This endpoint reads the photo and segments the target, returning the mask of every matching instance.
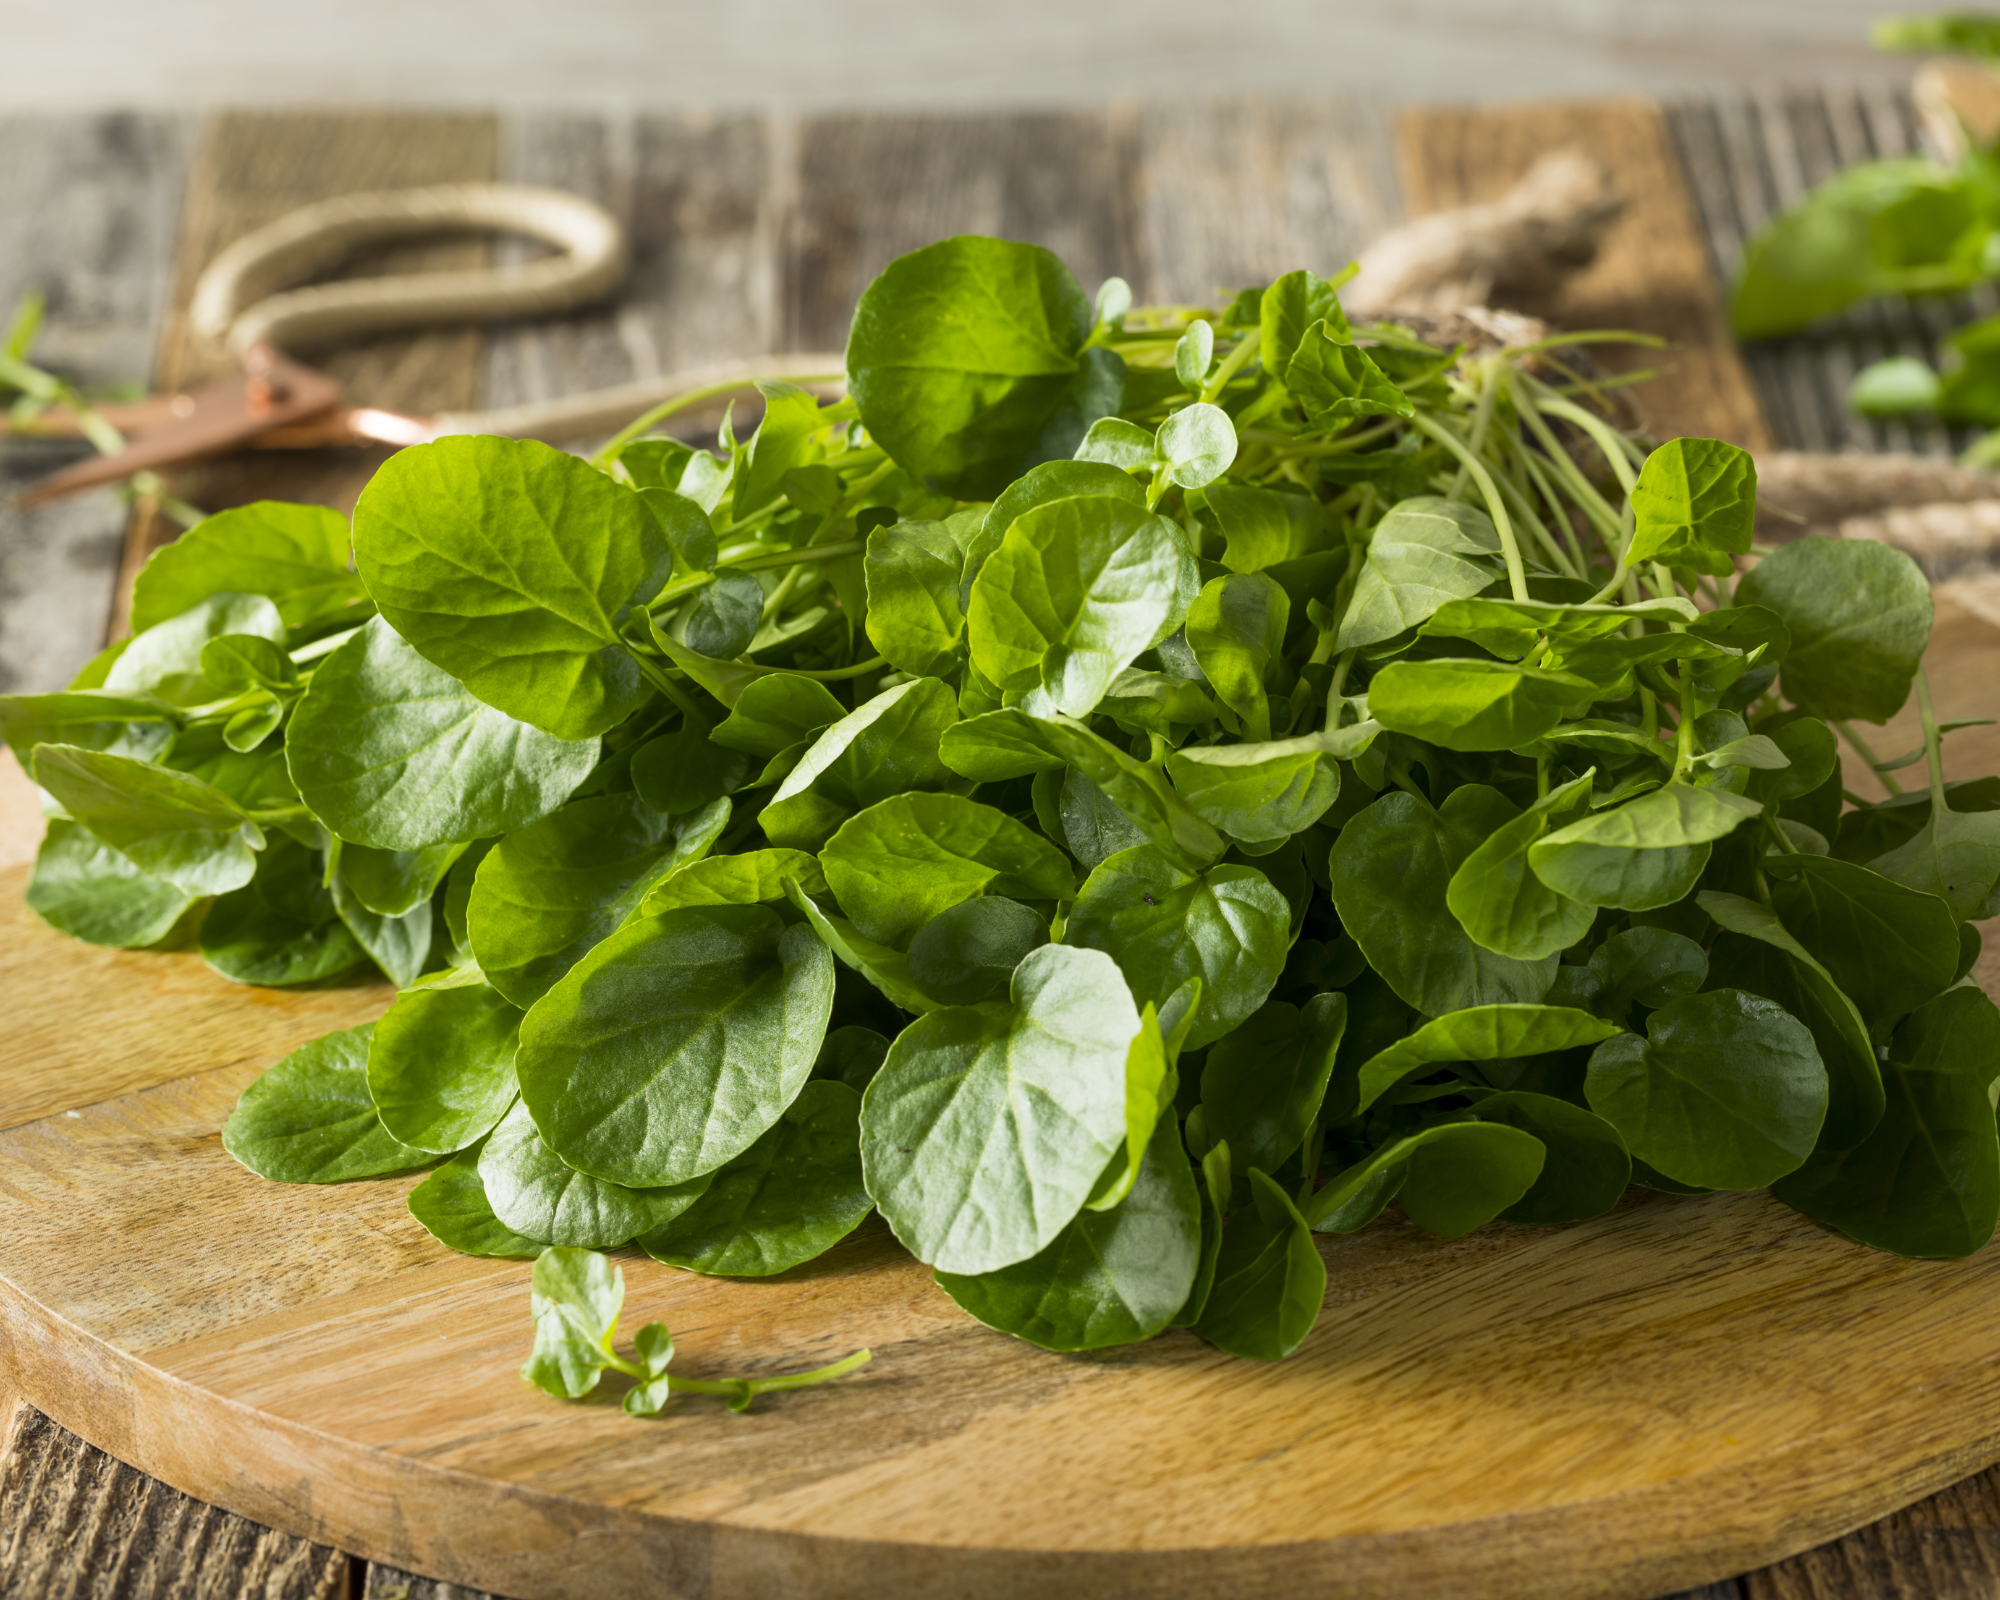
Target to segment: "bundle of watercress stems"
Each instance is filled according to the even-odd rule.
[[[1760,1189],[1862,1243],[1912,1256],[1961,1256],[1987,1242],[2000,1204],[2000,1012],[1967,978],[2000,878],[2000,779],[1947,783],[1920,665],[1933,603],[1921,573],[1892,548],[1811,538],[1750,555],[1755,484],[1750,458],[1718,440],[1636,443],[1557,341],[1466,356],[1392,324],[1350,325],[1329,282],[1297,270],[1216,310],[1132,307],[1116,279],[1092,303],[1053,255],[1027,244],[958,237],[892,262],[858,305],[839,404],[775,383],[755,434],[708,451],[630,429],[592,461],[506,438],[452,437],[390,458],[347,523],[329,510],[269,503],[215,515],[154,557],[136,582],[135,629],[64,693],[3,701],[6,733],[53,806],[29,899],[56,927],[104,944],[191,937],[218,971],[251,983],[317,982],[372,959],[401,991],[381,1021],[312,1042],[252,1084],[223,1133],[229,1151],[269,1179],[330,1183],[434,1165],[408,1207],[441,1242],[471,1254],[535,1256],[541,1382],[573,1394],[616,1365],[664,1395],[662,1328],[631,1363],[610,1355],[616,1280],[587,1252],[625,1245],[702,1274],[768,1276],[820,1255],[874,1211],[980,1322],[1057,1351],[1113,1346],[1184,1326],[1231,1354],[1276,1360],[1306,1338],[1326,1287],[1315,1234],[1364,1229],[1388,1208],[1447,1238],[1500,1218],[1545,1227],[1603,1215],[1635,1184],[1677,1195]],[[1842,792],[1835,729],[1888,718],[1917,693],[1925,743],[1881,772],[1922,765],[1929,782],[1876,803]]]

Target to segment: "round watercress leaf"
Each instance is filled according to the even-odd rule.
[[[1588,802],[1592,779],[1589,773],[1555,789],[1517,817],[1501,825],[1460,864],[1448,883],[1445,904],[1476,944],[1522,961],[1537,961],[1568,948],[1590,931],[1596,911],[1545,886],[1529,869],[1528,848]]]
[[[212,514],[151,555],[134,581],[130,626],[138,636],[222,591],[267,596],[289,628],[296,629],[332,620],[349,611],[357,623],[368,614],[361,580],[349,570],[350,526],[341,513],[319,506],[262,501]]]
[[[488,705],[564,740],[586,740],[603,733],[640,707],[651,692],[620,641],[620,627],[666,582],[672,561],[665,536],[636,493],[575,457],[536,442],[485,436],[454,436],[399,451],[375,473],[355,509],[355,560],[371,596],[398,634]]]
[[[1762,811],[1759,803],[1717,788],[1674,781],[1621,804],[1591,813],[1543,837],[1528,849],[1529,869],[1550,889],[1586,905],[1648,911],[1684,898],[1708,862],[1713,843]]]
[[[493,1212],[477,1167],[483,1148],[483,1140],[451,1157],[413,1188],[406,1201],[407,1210],[432,1237],[461,1254],[483,1257],[534,1259],[548,1246],[548,1241],[529,1238],[505,1226]]]
[[[1067,767],[1035,775],[1037,786],[1048,780],[1054,785],[1054,827],[1044,818],[1044,829],[1064,842],[1087,873],[1118,851],[1146,843],[1148,837],[1100,787],[1077,768]]]
[[[1082,1207],[1099,1175],[1124,1143],[1126,1057],[1140,1015],[1114,963],[1100,952],[1050,945],[1033,952],[1016,968],[1008,1002],[935,1011],[912,1022],[898,1037],[862,1100],[862,1152],[868,1190],[896,1235],[919,1259],[947,1273],[978,1274],[1025,1260],[1047,1247]]]
[[[1198,395],[1213,361],[1214,326],[1204,319],[1197,318],[1190,324],[1175,346],[1175,369],[1182,386]]]
[[[1282,654],[1290,615],[1290,599],[1283,587],[1266,574],[1228,574],[1205,584],[1186,613],[1186,639],[1208,684],[1243,724],[1244,737],[1251,742],[1269,741],[1271,729],[1264,679],[1272,662]]]
[[[428,958],[434,929],[434,919],[429,905],[422,905],[400,915],[388,916],[376,913],[359,902],[338,875],[331,885],[332,900],[337,916],[373,962],[399,989],[417,980]]]
[[[1399,997],[1426,1015],[1439,1016],[1470,1006],[1541,1001],[1553,980],[1558,959],[1553,953],[1531,962],[1488,950],[1472,940],[1447,907],[1450,880],[1478,846],[1516,815],[1512,805],[1492,789],[1465,784],[1448,795],[1442,810],[1434,810],[1419,797],[1399,791],[1384,795],[1348,822],[1333,847],[1330,866],[1333,898],[1344,928]]]
[[[2000,1071],[2000,1013],[1983,993],[1967,985],[1937,996],[1901,1021],[1890,1038],[1883,1073],[1887,1104],[1879,1124],[1857,1148],[1843,1153],[1820,1151],[1806,1165],[1774,1186],[1774,1193],[1788,1204],[1866,1245],[1907,1256],[1944,1259],[1969,1255],[1989,1243],[2000,1215],[2000,1140],[1996,1135],[1991,1085]]]
[[[1240,1176],[1250,1169],[1273,1170],[1300,1148],[1321,1107],[1347,1021],[1348,996],[1337,991],[1313,996],[1302,1008],[1285,1002],[1268,1002],[1209,1050],[1200,1077],[1201,1109],[1207,1138],[1227,1142],[1233,1170]]]
[[[939,1004],[961,1006],[979,1003],[1006,987],[1015,968],[1027,954],[1049,942],[1049,927],[1044,918],[1028,907],[996,894],[967,900],[944,911],[916,931],[909,944],[908,967],[910,978]]]
[[[211,968],[235,982],[265,986],[288,986],[330,979],[367,959],[365,950],[339,917],[330,891],[324,887],[319,855],[281,836],[259,858],[250,884],[217,898],[205,914],[198,936],[198,949]]]
[[[1226,541],[1220,563],[1232,573],[1257,572],[1327,551],[1331,536],[1328,516],[1318,501],[1308,495],[1266,487],[1211,485],[1203,492],[1206,505]]]
[[[1179,525],[1123,498],[1100,495],[1056,500],[1027,509],[1015,519],[973,582],[967,624],[972,661],[1003,692],[1044,687],[1060,709],[1072,716],[1088,716],[1131,660],[1178,627],[1198,586],[1194,557]]]
[[[368,1088],[385,1126],[404,1144],[442,1154],[457,1152],[481,1138],[501,1119],[518,1094],[513,1062],[523,1013],[485,983],[418,988],[402,994],[377,1023],[367,1065]]]
[[[1241,1024],[1263,1004],[1281,973],[1291,944],[1290,908],[1283,894],[1256,868],[1226,864],[1193,873],[1176,865],[1153,845],[1121,851],[1100,864],[1084,883],[1068,916],[1064,937],[1068,944],[1107,952],[1116,962],[1136,1001],[1161,1006],[1189,977],[1201,978],[1202,992],[1186,1047],[1194,1050],[1211,1044]]]
[[[1312,1329],[1324,1299],[1327,1270],[1305,1222],[1289,1196],[1259,1169],[1249,1173],[1252,1204],[1235,1210],[1223,1225],[1212,1283],[1194,1331],[1221,1351],[1244,1358],[1277,1361],[1292,1353]]]
[[[499,993],[523,1009],[534,1005],[583,955],[623,923],[648,895],[680,866],[705,854],[728,821],[730,802],[722,798],[693,815],[674,819],[659,814],[632,792],[575,800],[541,821],[502,840],[479,864],[467,909],[467,935],[487,979]]]
[[[1433,1125],[1390,1142],[1336,1176],[1306,1201],[1303,1216],[1316,1232],[1353,1233],[1375,1220],[1391,1199],[1402,1198],[1406,1214],[1426,1230],[1448,1238],[1460,1237],[1487,1223],[1523,1199],[1537,1181],[1546,1161],[1541,1139],[1505,1124],[1461,1120]]]
[[[1201,1248],[1201,1205],[1193,1173],[1174,1117],[1160,1118],[1129,1191],[1117,1205],[1105,1211],[1081,1210],[1047,1247],[1028,1259],[975,1276],[938,1271],[935,1279],[963,1310],[988,1326],[1043,1348],[1063,1352],[1099,1349],[1149,1338],[1165,1328],[1184,1304],[1195,1279]]]
[[[1800,1166],[1814,1147],[1827,1111],[1828,1080],[1811,1035],[1802,1023],[1768,1000],[1731,989],[1717,989],[1671,1002],[1649,1017],[1646,1038],[1624,1033],[1601,1044],[1591,1058],[1584,1089],[1591,1108],[1617,1128],[1634,1157],[1678,1182],[1710,1189],[1747,1190],[1763,1188]]]
[[[1340,770],[1333,750],[1339,735],[1322,733],[1275,741],[1220,745],[1191,745],[1168,754],[1166,767],[1175,789],[1197,815],[1240,843],[1276,844],[1312,826],[1330,809],[1340,792]]]
[[[1023,456],[1064,401],[1091,323],[1090,303],[1065,266],[1050,252],[1036,245],[961,235],[896,258],[864,291],[853,315],[846,360],[849,388],[868,433],[913,477],[965,498],[992,494],[1014,480]]]
[[[751,764],[747,754],[715,743],[707,724],[690,718],[673,731],[645,742],[633,752],[630,769],[634,790],[649,807],[664,814],[679,815],[695,812],[741,787],[750,774]]]
[[[708,735],[713,744],[768,759],[814,737],[847,715],[846,708],[819,682],[793,673],[774,673],[755,678],[743,689],[728,716]]]
[[[820,1255],[851,1233],[873,1208],[863,1182],[859,1148],[860,1094],[842,1082],[819,1080],[807,1083],[779,1120],[748,1149],[715,1171],[705,1194],[679,1216],[639,1238],[637,1243],[656,1259],[681,1268],[718,1276],[761,1277],[781,1272]]]
[[[567,1163],[598,1177],[636,1185],[678,1184],[709,1173],[750,1147],[778,1118],[808,1078],[831,1012],[834,986],[833,959],[809,927],[787,925],[765,906],[688,906],[633,921],[592,950],[533,1008],[523,1025],[517,1063],[523,1096],[548,1141]]]
[[[255,636],[280,647],[287,642],[287,631],[275,605],[263,595],[232,592],[215,593],[171,619],[135,636],[106,673],[104,689],[120,693],[149,693],[178,706],[193,706],[220,698],[227,691],[207,679],[201,665],[205,645],[225,635]]]
[[[436,1159],[431,1153],[400,1144],[383,1127],[368,1092],[366,1065],[374,1024],[329,1033],[299,1048],[267,1070],[246,1089],[220,1132],[224,1149],[261,1178],[290,1183],[333,1183],[409,1170]]]
[[[340,875],[353,897],[368,909],[385,916],[401,916],[431,898],[455,862],[466,852],[466,844],[453,842],[407,851],[386,851],[349,843],[342,845],[339,866]]]
[[[869,533],[863,564],[868,604],[864,624],[871,644],[897,669],[918,677],[951,673],[958,667],[964,643],[965,619],[960,586],[965,553],[947,522],[905,521]]]
[[[195,776],[127,757],[66,746],[37,745],[32,768],[36,780],[93,836],[130,859],[141,871],[192,896],[226,893],[247,883],[256,869],[256,852],[264,836],[227,795]]]
[[[697,654],[716,659],[732,659],[746,652],[760,625],[764,601],[764,589],[752,573],[724,572],[691,596],[674,617],[668,631],[672,637]]]
[[[1176,411],[1161,424],[1156,436],[1155,449],[1159,459],[1168,464],[1171,480],[1185,489],[1200,489],[1221,477],[1233,462],[1239,447],[1233,424],[1225,411],[1211,404],[1196,402]]]
[[[286,732],[286,763],[302,798],[338,837],[381,849],[405,851],[513,832],[548,814],[588,777],[598,758],[597,740],[562,740],[488,706],[411,648],[384,620],[375,618],[318,664]]]
[[[982,894],[1064,901],[1076,895],[1075,872],[1063,853],[1020,822],[995,808],[955,795],[919,793],[883,800],[847,820],[820,851],[826,882],[848,918],[870,939],[902,948],[918,929],[958,903]]]
[[[1582,1221],[1610,1212],[1631,1182],[1632,1162],[1621,1136],[1608,1121],[1570,1102],[1540,1093],[1516,1091],[1483,1096],[1473,1107],[1473,1116],[1482,1122],[1501,1123],[1533,1136],[1545,1146],[1547,1154],[1539,1175],[1524,1195],[1503,1213],[1509,1221],[1547,1227]]]
[[[1595,1044],[1621,1032],[1618,1025],[1576,1008],[1534,1004],[1494,1004],[1471,1007],[1432,1019],[1361,1064],[1357,1111],[1364,1111],[1384,1093],[1415,1072],[1436,1064],[1520,1059]]]
[[[1654,448],[1643,465],[1630,496],[1635,531],[1623,559],[1628,568],[1650,561],[1723,578],[1734,572],[1734,556],[1749,553],[1754,529],[1757,486],[1756,466],[1748,451],[1715,438],[1681,437]]]
[[[24,895],[30,909],[57,930],[88,943],[116,948],[141,948],[163,939],[198,897],[141,872],[127,857],[99,841],[76,822],[51,818]]]
[[[478,1174],[496,1219],[512,1232],[553,1244],[595,1249],[612,1249],[672,1219],[698,1200],[709,1185],[708,1175],[670,1186],[630,1187],[586,1175],[564,1164],[541,1136],[526,1105],[517,1102],[485,1139],[478,1160]]]
[[[173,740],[180,713],[155,696],[114,694],[98,689],[42,695],[0,696],[0,734],[28,774],[33,775],[33,753],[37,745],[54,744],[112,753],[148,762],[160,755]]]
[[[1498,533],[1485,513],[1465,503],[1436,496],[1418,496],[1393,506],[1374,530],[1347,609],[1342,618],[1336,647],[1342,650],[1378,643],[1423,623],[1449,601],[1476,596],[1503,573]]]
[[[787,900],[786,882],[797,881],[808,894],[826,893],[826,884],[816,857],[801,851],[775,848],[720,856],[709,856],[678,866],[642,902],[637,915],[648,916],[687,905],[772,903]]]
[[[1592,1003],[1597,1012],[1623,1025],[1634,1003],[1654,1011],[1696,992],[1707,978],[1710,963],[1700,944],[1663,928],[1636,926],[1606,939],[1591,955],[1587,967],[1601,985]]]
[[[1377,673],[1368,686],[1368,714],[1383,727],[1459,751],[1505,750],[1530,742],[1557,726],[1566,710],[1592,698],[1590,681],[1571,673],[1519,667],[1509,663],[1471,658],[1392,662]]]
[[[837,1080],[861,1094],[879,1070],[886,1057],[890,1040],[873,1030],[862,1026],[850,1025],[829,1030],[815,1063],[813,1077]]]
[[[772,845],[816,851],[853,814],[881,800],[913,791],[944,789],[956,780],[938,755],[942,735],[958,718],[956,698],[949,686],[936,678],[918,678],[890,687],[822,731],[758,816],[760,825]]]
[[[201,648],[199,659],[200,674],[220,695],[236,695],[260,688],[273,691],[288,690],[298,682],[297,668],[283,648],[271,638],[252,633],[229,633],[211,637]]]
[[[1933,610],[1930,583],[1907,554],[1879,542],[1806,537],[1777,548],[1738,582],[1735,599],[1739,605],[1760,605],[1779,615],[1791,635],[1791,648],[1784,658],[1779,686],[1790,702],[1830,722],[1854,717],[1884,723],[1906,702],[1930,632]]]
[[[1016,520],[1030,509],[1067,498],[1107,496],[1144,506],[1145,490],[1117,466],[1087,460],[1040,462],[1000,491],[988,509],[975,536],[969,542],[961,578],[961,604],[969,609],[972,585],[979,571]]]

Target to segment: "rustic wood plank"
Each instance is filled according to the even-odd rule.
[[[1424,109],[1405,112],[1396,123],[1400,172],[1411,212],[1420,214],[1496,197],[1519,179],[1540,155],[1564,145],[1577,145],[1608,165],[1628,198],[1627,209],[1608,232],[1597,260],[1540,303],[1517,306],[1569,328],[1626,328],[1663,335],[1674,342],[1670,353],[1604,346],[1595,353],[1614,372],[1661,366],[1661,375],[1631,393],[1650,428],[1664,436],[1692,433],[1719,435],[1750,448],[1770,448],[1771,437],[1751,382],[1724,324],[1709,253],[1661,112],[1651,102],[1623,101],[1481,109]]]
[[[167,294],[178,204],[193,133],[188,118],[154,115],[0,116],[0,319],[32,288],[47,295],[49,320],[35,350],[36,360],[86,384],[144,382]],[[125,509],[109,490],[26,511],[12,503],[25,484],[87,450],[74,442],[0,441],[0,692],[41,692],[62,687],[101,646],[122,552]]]
[[[14,1408],[11,1447],[0,1462],[0,1593],[38,1600],[310,1600],[347,1600],[352,1562],[337,1550],[258,1526],[242,1517],[192,1499],[92,1447],[26,1404]]]
[[[1139,258],[1127,272],[1142,300],[1203,304],[1303,265],[1330,276],[1402,216],[1388,108],[1371,97],[1338,99],[1256,99],[1146,105],[1138,115]]]
[[[186,326],[186,305],[200,273],[220,250],[244,234],[304,204],[345,193],[443,182],[491,180],[498,160],[498,120],[486,114],[398,112],[361,113],[221,113],[206,124],[189,174],[175,263],[172,307],[160,336],[154,380],[164,388],[184,387],[232,369],[225,355],[199,348]],[[422,414],[469,409],[476,401],[484,334],[473,328],[447,328],[382,336],[308,357],[342,380],[352,401]],[[283,498],[348,508],[386,452],[356,449],[303,451],[229,457],[176,475],[174,491],[203,510],[217,510],[260,498]],[[395,246],[361,254],[344,269],[348,275],[462,267],[488,261],[490,244],[474,238]],[[135,516],[126,536],[114,632],[122,630],[131,577],[151,551],[179,531],[160,516]]]
[[[895,256],[953,234],[972,232],[1030,241],[1048,247],[1067,264],[1089,293],[1111,274],[1132,277],[1140,252],[1135,232],[1132,124],[1128,117],[1102,112],[1036,113],[1017,115],[833,115],[803,118],[794,127],[774,122],[774,137],[795,147],[796,207],[783,259],[784,344],[789,348],[838,349],[844,345],[853,306],[870,279]]]

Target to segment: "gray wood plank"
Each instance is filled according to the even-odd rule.
[[[181,1494],[86,1443],[22,1402],[15,1416],[12,1446],[0,1464],[0,1595],[31,1600],[346,1600],[352,1565],[339,1551],[266,1528]]]
[[[1351,260],[1367,242],[1399,221],[1403,210],[1387,104],[1368,96],[1336,99],[1265,99],[1152,105],[1139,112],[1139,236],[1145,274],[1128,273],[1141,300],[1205,304],[1246,285],[1260,284],[1302,265],[1329,276]]]
[[[48,319],[36,360],[84,383],[147,382],[173,261],[175,224],[193,132],[189,120],[171,115],[0,116],[0,316],[7,315],[23,293],[38,287],[48,298]],[[0,693],[59,689],[101,647],[119,566],[126,512],[109,491],[25,512],[11,504],[20,487],[77,454],[78,446],[0,440]]]

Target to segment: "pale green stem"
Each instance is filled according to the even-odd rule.
[[[1213,404],[1228,383],[1241,369],[1259,346],[1259,335],[1252,333],[1242,337],[1203,386],[1199,396],[1201,402]]]
[[[1529,599],[1525,568],[1504,500],[1486,467],[1451,433],[1427,417],[1418,414],[1410,419],[1412,425],[1444,446],[1468,467],[1474,482],[1478,485],[1501,540],[1512,596],[1517,602]]]

